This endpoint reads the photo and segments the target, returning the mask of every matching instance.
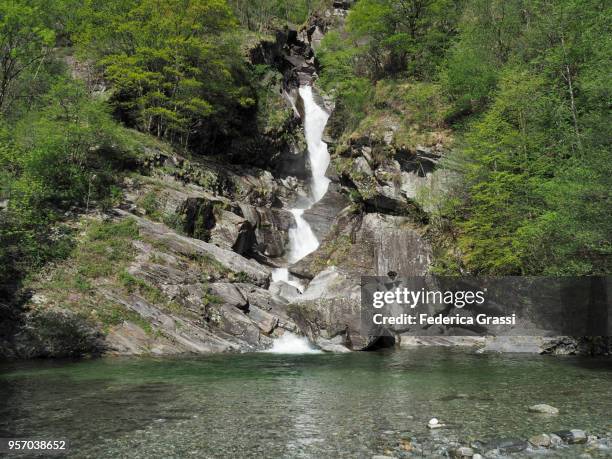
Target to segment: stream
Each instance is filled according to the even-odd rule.
[[[612,403],[610,396],[611,368],[605,360],[502,354],[478,355],[439,347],[366,353],[296,355],[258,354],[222,355],[176,358],[102,359],[77,362],[65,361],[29,361],[0,364],[0,437],[64,438],[70,441],[71,457],[114,458],[227,457],[368,458],[397,446],[401,438],[411,438],[428,458],[454,439],[467,440],[512,437],[526,438],[539,433],[576,428],[600,435],[610,430]],[[551,417],[527,412],[528,405],[546,402],[559,408],[561,414]],[[449,428],[429,431],[425,425],[434,416]],[[562,457],[577,457],[571,448],[554,451]]]

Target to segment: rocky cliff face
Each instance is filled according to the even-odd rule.
[[[255,145],[238,139],[227,157],[185,157],[164,146],[143,146],[140,173],[125,181],[122,203],[116,208],[96,216],[85,216],[78,225],[87,229],[92,219],[104,222],[133,221],[139,235],[130,242],[122,271],[112,270],[90,281],[86,300],[79,294],[63,294],[50,283],[40,282],[30,303],[29,332],[18,335],[5,353],[23,357],[110,353],[123,354],[239,351],[268,349],[273,339],[288,331],[305,334],[322,348],[331,350],[366,349],[383,344],[361,335],[359,324],[359,284],[361,275],[386,275],[390,270],[407,276],[426,273],[433,254],[425,236],[426,215],[413,199],[415,185],[426,182],[439,156],[436,152],[420,151],[415,154],[400,151],[388,160],[379,162],[376,150],[390,146],[367,137],[351,144],[350,148],[333,152],[334,164],[326,174],[332,181],[327,195],[303,215],[321,243],[320,248],[290,269],[306,286],[303,294],[284,282],[271,283],[271,269],[285,263],[289,229],[296,224],[288,209],[308,191],[308,168],[302,130],[303,106],[297,90],[300,85],[313,83],[317,76],[316,49],[327,29],[341,24],[351,2],[344,1],[310,20],[302,30],[280,30],[273,42],[262,42],[250,52],[254,64],[267,64],[274,110],[290,110],[279,127],[256,132],[258,146],[267,145],[268,153],[244,160],[234,153],[241,145],[250,156]],[[105,324],[95,309],[95,303],[110,304],[126,318]],[[46,324],[56,323],[59,316],[75,326],[54,337],[45,336]],[[331,102],[317,95],[320,105],[331,111]],[[275,135],[290,140],[276,143]]]
[[[304,110],[297,88],[314,82],[317,76],[316,49],[327,29],[342,23],[351,1],[336,1],[333,8],[311,19],[303,29],[279,31],[274,41],[261,43],[250,51],[253,64],[266,64],[270,107],[282,114],[280,124],[255,131],[256,140],[237,139],[228,155],[187,157],[164,145],[143,145],[139,171],[124,182],[121,204],[105,212],[83,216],[74,224],[83,236],[80,244],[109,269],[82,268],[86,260],[70,260],[42,274],[33,286],[22,332],[0,344],[0,354],[11,357],[70,356],[89,354],[166,354],[265,350],[285,332],[302,333],[322,349],[333,351],[364,350],[394,345],[394,339],[380,339],[364,335],[360,325],[360,276],[369,275],[419,276],[428,273],[434,254],[428,238],[428,203],[420,194],[445,187],[447,177],[436,169],[446,147],[443,143],[408,148],[397,140],[392,122],[381,132],[363,133],[337,142],[328,134],[333,162],[326,175],[332,180],[327,194],[303,214],[321,244],[317,250],[288,269],[305,287],[303,292],[282,281],[272,282],[271,270],[286,263],[289,230],[296,224],[288,209],[308,191],[308,172],[301,120]],[[110,237],[106,246],[90,234],[92,222],[106,226],[130,222],[136,229],[120,250]],[[76,291],[58,287],[57,277],[84,276]],[[319,104],[330,111],[334,106],[328,99],[318,96]],[[421,342],[440,345],[432,337]],[[552,343],[549,352],[560,352]]]

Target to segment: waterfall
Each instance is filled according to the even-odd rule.
[[[303,217],[304,210],[309,209],[326,195],[330,181],[325,175],[330,162],[330,156],[327,149],[327,145],[322,139],[325,126],[329,117],[328,113],[315,102],[312,86],[300,86],[299,93],[303,101],[304,111],[304,129],[308,152],[308,157],[311,171],[310,194],[301,206],[290,210],[294,217],[295,226],[289,230],[289,242],[287,259],[290,265],[295,263],[314,251],[318,248],[319,243],[311,227]],[[295,280],[291,279],[287,268],[279,268],[273,271],[273,281],[282,280],[303,290],[302,286]]]
[[[302,98],[304,105],[304,128],[308,151],[312,175],[311,190],[312,205],[317,202],[324,196],[327,191],[330,181],[325,175],[330,162],[330,156],[328,152],[326,143],[322,141],[323,134],[329,115],[315,101],[311,86],[303,86],[299,88],[299,93]]]
[[[319,246],[319,242],[309,224],[303,217],[304,211],[309,209],[326,195],[330,181],[325,174],[330,162],[330,156],[327,149],[327,145],[322,139],[329,114],[315,102],[312,86],[300,86],[299,93],[303,101],[304,111],[303,123],[308,152],[308,157],[311,171],[310,194],[300,207],[290,209],[295,221],[295,226],[289,230],[289,239],[287,259],[289,264],[295,263],[316,250]],[[307,339],[286,332],[284,335],[274,341],[273,346],[268,352],[274,353],[287,354],[317,353],[322,352],[312,348]],[[283,281],[296,287],[302,293],[304,286],[295,278],[290,275],[287,267],[273,269],[272,276],[272,281]]]

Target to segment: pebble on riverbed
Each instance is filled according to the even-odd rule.
[[[537,404],[529,407],[529,411],[532,412],[551,415],[555,415],[559,414],[559,410],[557,408],[550,405],[544,404]]]
[[[427,425],[427,427],[430,429],[434,429],[441,428],[445,427],[445,425],[439,422],[440,421],[436,418],[431,418]]]
[[[589,454],[599,457],[603,454],[609,454],[612,444],[612,431],[604,434],[590,434],[580,429],[572,429],[550,433],[541,433],[530,437],[526,440],[521,438],[493,438],[487,441],[475,440],[463,442],[452,434],[453,422],[447,427],[436,418],[432,418],[428,423],[429,428],[444,426],[451,430],[432,435],[423,443],[417,442],[410,432],[393,432],[399,437],[380,452],[384,455],[375,457],[382,459],[384,457],[406,458],[428,454],[438,457],[445,457],[453,459],[474,459],[511,457],[535,454],[554,454],[554,450],[561,448],[573,457],[585,457]]]
[[[461,446],[463,447],[460,447],[450,451],[450,456],[455,459],[464,459],[473,458],[475,454],[473,449],[469,447],[465,446]]]

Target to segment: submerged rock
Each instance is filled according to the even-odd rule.
[[[555,432],[562,440],[570,444],[581,444],[587,442],[587,438],[586,434],[583,430],[575,429],[571,429],[573,430],[568,430]]]
[[[557,408],[550,405],[544,404],[535,404],[537,405],[530,406],[529,409],[530,412],[546,414],[552,415],[556,415],[559,414],[559,410]]]
[[[549,435],[550,439],[550,443],[551,447],[557,447],[563,444],[563,441],[561,437],[553,433]]]
[[[484,449],[488,451],[493,450],[499,450],[502,454],[513,453],[519,452],[525,450],[528,446],[528,442],[522,439],[512,438],[502,438],[498,439],[495,439],[488,442],[484,445]]]
[[[463,446],[458,448],[450,450],[450,456],[453,458],[458,459],[462,459],[473,458],[475,453],[473,449],[469,447]]]
[[[528,439],[529,443],[536,447],[543,447],[547,448],[551,446],[551,438],[549,435],[545,434],[539,434],[541,435],[536,435],[531,437]]]

